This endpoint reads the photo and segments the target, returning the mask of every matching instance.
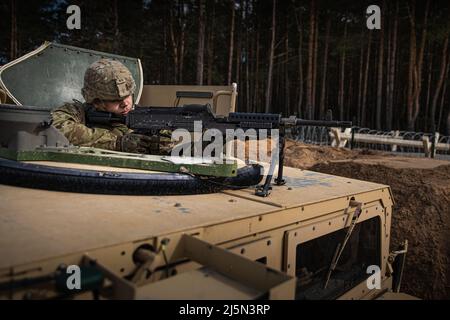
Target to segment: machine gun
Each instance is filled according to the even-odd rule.
[[[233,112],[226,116],[217,116],[213,113],[209,104],[203,105],[192,104],[179,107],[142,107],[138,106],[133,110],[129,112],[126,116],[122,116],[107,112],[97,111],[93,106],[87,106],[86,111],[86,119],[87,125],[99,124],[122,123],[137,133],[149,135],[157,134],[161,130],[169,130],[184,129],[192,133],[195,130],[194,121],[201,121],[202,128],[207,129],[217,129],[225,135],[227,130],[246,129],[253,129],[258,130],[265,129],[269,134],[271,129],[279,129],[279,140],[275,155],[278,155],[278,175],[274,182],[278,185],[286,184],[283,178],[283,172],[285,137],[285,129],[289,127],[302,126],[345,127],[352,127],[351,121],[328,121],[306,120],[293,116],[286,118],[282,118],[280,114],[260,113],[251,113]],[[270,194],[272,180],[276,164],[272,155],[272,160],[270,166],[264,185],[256,187],[256,195],[265,197]]]

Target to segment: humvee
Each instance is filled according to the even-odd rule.
[[[46,43],[34,51],[0,68],[0,129],[1,133],[0,176],[0,295],[2,299],[233,299],[401,299],[409,296],[399,293],[407,244],[395,251],[390,250],[391,223],[394,200],[389,186],[293,168],[284,168],[286,185],[273,185],[269,197],[258,197],[253,187],[210,190],[198,192],[158,192],[162,186],[157,181],[151,185],[139,184],[133,188],[132,183],[156,177],[162,180],[182,176],[176,163],[164,168],[158,165],[166,159],[144,158],[153,166],[145,167],[124,165],[117,166],[116,157],[133,157],[129,155],[107,154],[84,150],[78,161],[72,161],[61,149],[70,148],[64,137],[48,123],[45,130],[36,130],[47,118],[50,109],[74,98],[82,100],[80,92],[84,71],[90,63],[102,57],[117,59],[127,65],[137,81],[136,101],[145,106],[172,106],[193,103],[210,103],[216,115],[225,115],[235,110],[237,86],[180,86],[144,85],[140,60],[53,43]],[[195,162],[190,169],[211,170],[214,166]],[[129,188],[135,190],[136,194],[120,193]],[[103,190],[107,187],[120,192],[112,194]],[[140,192],[144,188],[153,188],[154,192]]]

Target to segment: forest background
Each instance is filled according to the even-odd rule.
[[[449,37],[450,33],[449,2],[436,0],[392,0],[388,1],[262,0],[90,0],[3,0],[0,5],[0,66],[34,49],[45,41],[50,41],[128,56],[140,58],[143,63],[145,84],[227,85],[234,82],[238,83],[238,111],[292,114],[309,119],[323,119],[330,108],[334,119],[351,120],[358,126],[381,130],[405,130],[442,133],[450,136],[450,83],[449,78],[450,60]],[[81,30],[68,30],[66,23],[70,15],[66,12],[68,5],[78,5],[81,10]],[[366,11],[371,4],[381,7],[381,29],[369,30],[366,24],[368,15]]]

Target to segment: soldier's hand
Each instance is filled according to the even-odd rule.
[[[165,135],[160,135],[162,136],[159,136],[158,146],[158,150],[154,153],[160,155],[170,155],[171,152],[175,144],[174,140],[173,142],[170,136],[169,137]]]
[[[153,136],[151,137],[139,134],[130,133],[124,135],[120,137],[118,142],[120,151],[134,153],[139,153],[143,154],[150,153],[151,150],[155,149],[158,145],[158,140],[159,140],[157,136]]]

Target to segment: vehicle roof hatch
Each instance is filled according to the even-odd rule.
[[[50,109],[57,107],[66,102],[70,102],[74,99],[84,101],[81,92],[85,71],[90,64],[102,58],[110,58],[118,60],[128,67],[134,78],[136,83],[135,101],[139,101],[143,86],[143,74],[140,59],[117,55],[49,42],[45,43],[35,50],[7,64],[0,68],[0,86],[6,93],[11,101],[18,105],[24,105],[44,107]]]

